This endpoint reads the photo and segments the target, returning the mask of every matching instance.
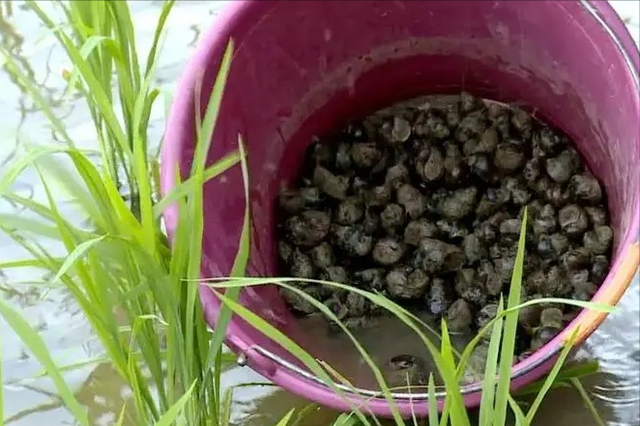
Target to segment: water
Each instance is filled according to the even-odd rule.
[[[409,355],[420,359],[424,364],[424,375],[433,372],[437,386],[442,384],[435,363],[430,353],[418,335],[410,330],[398,317],[386,315],[375,319],[371,326],[352,330],[353,334],[362,347],[384,374],[389,372],[387,364],[394,356]],[[329,365],[354,386],[362,389],[379,390],[379,385],[371,369],[359,350],[345,333],[339,332],[334,328],[329,327],[328,322],[323,315],[311,316],[300,320],[307,334],[315,336],[316,344],[322,346],[321,356],[314,348],[307,348],[313,354]],[[414,314],[420,319],[425,326],[420,327],[422,333],[431,339],[435,344],[439,345],[439,321],[427,312],[414,310]],[[474,336],[470,333],[451,334],[451,341],[455,350],[461,353]],[[480,378],[479,373],[484,369],[475,368],[473,377]],[[403,383],[394,386],[405,386],[404,378]],[[473,360],[480,359],[477,355]]]
[[[587,342],[582,355],[600,360],[603,372],[587,382],[598,407],[611,426],[640,425],[640,297],[638,276],[620,303],[620,307]],[[0,43],[9,48],[25,72],[34,76],[44,95],[49,99],[59,117],[63,117],[69,132],[83,147],[94,147],[93,127],[86,127],[89,116],[83,103],[60,101],[65,85],[60,73],[66,65],[66,57],[35,17],[24,10],[22,2],[0,2]],[[54,290],[48,293],[28,284],[43,279],[31,270],[19,273],[0,270],[0,295],[23,313],[39,331],[59,364],[81,363],[99,356],[99,348],[88,325],[68,293]],[[50,380],[36,377],[42,370],[4,322],[0,322],[0,335],[2,339],[2,367],[4,375],[5,412],[10,426],[65,425],[72,424]],[[22,153],[24,143],[46,144],[52,137],[46,119],[20,87],[11,80],[5,70],[0,70],[0,139],[0,168],[4,168],[7,161]],[[195,41],[225,3],[219,2],[179,1],[168,22],[168,34],[159,62],[158,83],[171,92],[186,59],[193,50]],[[234,423],[238,426],[263,426],[273,424],[292,407],[305,407],[306,401],[273,387],[250,369],[236,367],[224,373],[222,382],[229,387],[245,382],[262,382],[266,385],[235,389]],[[95,426],[111,425],[123,406],[132,404],[131,394],[108,364],[97,363],[68,372],[65,376]],[[594,424],[574,392],[556,391],[542,406],[537,425]],[[131,3],[139,39],[139,51],[146,51],[152,39],[154,27],[162,1],[137,1]],[[44,194],[35,174],[28,171],[13,186],[21,195],[41,200]],[[385,346],[396,343],[395,325],[391,324],[383,330],[363,336],[366,344]],[[0,233],[0,251],[3,261],[23,258],[26,254],[4,235]],[[159,142],[164,123],[163,109],[160,102],[152,114],[151,139]],[[327,426],[336,413],[329,410],[313,411],[304,424],[310,426]],[[638,38],[638,4],[627,1],[614,4],[627,14],[635,12],[631,27],[634,37]],[[4,201],[0,206],[0,214],[15,210]],[[48,249],[55,249],[51,241],[44,240],[40,243]],[[65,213],[72,217],[73,211],[70,205]],[[40,2],[42,8],[49,9],[48,3]]]

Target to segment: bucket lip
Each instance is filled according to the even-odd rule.
[[[611,266],[606,278],[590,302],[597,302],[614,306],[618,303],[628,288],[640,264],[639,246],[640,240],[639,211],[635,210],[628,235],[620,244],[626,249]],[[565,342],[574,337],[574,345],[580,345],[588,338],[607,317],[607,313],[588,310],[583,309],[557,336],[540,348],[528,358],[516,364],[512,369],[512,379],[531,373],[544,364],[557,357],[562,350]],[[618,49],[625,62],[632,81],[636,89],[636,93],[640,91],[640,80],[638,75],[640,70],[639,48],[631,36],[627,27],[610,3],[605,0],[580,0],[581,5],[600,25]],[[475,391],[481,391],[479,386]]]
[[[160,170],[160,193],[165,197],[176,185],[174,169],[166,166],[179,162],[184,140],[182,135],[185,125],[191,119],[184,114],[195,100],[196,77],[206,67],[208,56],[214,46],[219,47],[231,35],[236,20],[264,1],[252,0],[239,0],[225,5],[216,19],[216,23],[205,33],[187,64],[177,85],[176,93],[167,121],[160,159],[165,166]],[[524,385],[529,381],[515,380],[527,376],[533,381],[546,372],[545,367],[559,355],[565,337],[578,325],[588,325],[581,332],[577,343],[581,343],[606,319],[606,314],[582,311],[559,335],[536,352],[533,356],[512,367],[512,381],[514,389]],[[611,5],[606,0],[581,0],[580,4],[599,23],[619,49],[626,61],[633,80],[638,88],[638,74],[640,67],[638,56],[638,48],[625,25]],[[631,222],[631,234],[636,239],[628,238],[622,243],[627,249],[612,267],[619,267],[613,278],[611,270],[594,299],[615,305],[628,287],[638,267],[638,211]],[[280,386],[292,390],[296,379],[308,380],[297,367],[288,368],[282,363],[270,379]],[[333,394],[328,386],[322,383],[322,388],[314,387],[313,395],[327,405],[340,409],[346,408],[349,402]],[[233,332],[227,331],[226,342],[240,354],[252,346],[248,337],[244,331],[232,326]],[[163,214],[168,239],[172,241],[177,224],[178,206],[174,203],[166,208]],[[481,390],[481,383],[474,383],[461,388],[467,404],[474,401]],[[370,409],[379,414],[390,413],[385,400],[374,397],[368,404]],[[397,401],[402,404],[418,402],[427,399],[428,394],[402,394],[407,400]],[[201,291],[201,302],[206,305],[216,297],[204,297]],[[350,393],[348,399],[353,401],[357,394]],[[441,391],[438,395],[439,402],[444,395]],[[620,283],[613,288],[613,281]]]
[[[160,168],[160,192],[162,197],[166,197],[176,185],[175,169],[166,167],[169,163],[176,166],[180,163],[182,149],[184,144],[183,133],[185,127],[189,127],[187,123],[191,122],[191,117],[187,117],[186,112],[190,111],[195,99],[196,78],[207,68],[207,59],[211,51],[211,47],[219,45],[222,40],[227,40],[232,32],[233,23],[236,16],[241,16],[256,0],[241,0],[228,3],[222,7],[216,19],[216,23],[212,25],[199,41],[192,55],[189,59],[177,83],[175,95],[167,117],[162,145],[160,152],[160,163],[166,166]],[[169,241],[172,241],[178,221],[178,202],[169,205],[162,213]]]

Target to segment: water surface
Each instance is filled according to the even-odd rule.
[[[588,341],[581,355],[599,360],[603,371],[588,381],[588,387],[610,426],[637,426],[640,422],[640,294],[637,275],[620,304],[619,308]],[[97,148],[89,115],[82,102],[61,100],[65,85],[60,72],[68,65],[64,54],[34,15],[26,10],[22,2],[0,2],[0,42],[10,50],[24,72],[34,77],[44,96],[49,99],[59,117],[63,117],[71,136],[83,147]],[[43,279],[34,271],[21,270],[19,274],[14,271],[0,271],[0,296],[17,308],[37,327],[57,362],[62,365],[84,362],[100,356],[100,348],[83,316],[67,292],[56,290],[46,293],[34,283]],[[10,426],[66,425],[73,424],[49,379],[35,378],[42,370],[4,322],[0,321],[5,412]],[[22,152],[26,143],[48,144],[54,138],[44,116],[5,70],[0,70],[0,169]],[[159,61],[157,80],[162,87],[172,91],[185,61],[193,50],[195,42],[226,2],[179,1],[176,5],[168,22],[168,32]],[[304,407],[307,402],[282,390],[269,386],[266,380],[247,368],[235,367],[223,374],[224,386],[233,386],[245,382],[262,382],[266,385],[236,389],[234,421],[237,426],[264,426],[273,424],[292,407]],[[66,378],[87,410],[94,426],[111,425],[125,403],[132,404],[131,394],[108,364],[93,363],[66,374]],[[595,425],[574,392],[556,390],[544,403],[536,424],[546,426]],[[152,39],[155,23],[163,2],[159,1],[131,1],[139,41],[139,51],[146,52]],[[44,195],[35,173],[26,172],[13,187],[23,195],[41,200]],[[23,258],[26,254],[5,235],[0,234],[0,251],[3,261]],[[327,426],[337,413],[319,408],[312,412],[304,424],[310,426]],[[370,341],[386,346],[400,344],[392,326],[370,336]],[[151,138],[158,143],[164,124],[162,103],[152,113]],[[615,2],[623,10],[638,12],[638,2]],[[638,15],[631,18],[633,36],[638,38]],[[15,211],[13,206],[1,201],[0,213]],[[44,248],[56,250],[51,241],[42,240]],[[74,213],[70,205],[65,213],[72,217]],[[42,8],[49,9],[49,3],[40,2]],[[628,6],[635,3],[635,9]]]

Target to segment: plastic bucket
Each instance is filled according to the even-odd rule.
[[[312,137],[343,124],[346,119],[362,116],[399,100],[430,93],[456,92],[463,88],[478,96],[535,107],[537,115],[563,129],[576,141],[590,168],[605,183],[615,235],[612,269],[594,299],[600,302],[615,304],[629,286],[639,261],[639,121],[638,50],[621,20],[606,2],[510,1],[310,1],[284,2],[259,0],[231,2],[201,40],[180,81],[167,126],[162,154],[162,190],[166,193],[173,188],[176,162],[188,171],[193,156],[195,89],[203,74],[203,92],[209,94],[228,38],[234,38],[236,49],[209,157],[211,162],[236,149],[238,132],[246,137],[251,181],[250,197],[253,225],[253,243],[248,273],[267,277],[277,274],[274,204],[279,188],[297,175],[304,150]],[[283,349],[236,317],[228,329],[227,344],[252,368],[280,386],[312,401],[344,411],[362,398],[351,394],[346,401],[294,362]],[[204,189],[203,277],[228,275],[236,252],[245,205],[241,172],[238,166],[219,179],[209,181]],[[581,344],[605,319],[604,313],[582,312],[562,333],[529,358],[513,367],[513,388],[521,387],[547,373],[557,358],[562,340],[578,325]],[[281,301],[274,285],[243,290],[241,302],[321,357],[322,345],[312,345],[318,338],[304,334]],[[395,397],[404,415],[427,413],[427,394],[399,394]],[[220,304],[214,294],[202,285],[200,294],[207,322],[214,326]],[[380,416],[390,416],[390,408],[383,398],[371,398],[366,409]],[[480,384],[463,387],[467,406],[479,405]],[[172,206],[164,214],[169,237],[175,228],[178,210]],[[208,99],[198,99],[204,112]]]

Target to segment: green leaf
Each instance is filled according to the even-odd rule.
[[[567,387],[572,379],[576,379],[588,376],[597,373],[599,370],[599,363],[595,360],[590,360],[572,364],[574,365],[564,365],[563,368],[557,376],[552,388],[561,387]],[[519,397],[529,395],[534,395],[539,393],[544,383],[545,378],[538,380],[535,382],[525,386],[517,391],[516,395]]]
[[[335,419],[331,426],[365,426],[365,424],[360,421],[353,413],[342,413]],[[304,425],[299,425],[302,426]]]
[[[230,426],[231,422],[232,408],[233,397],[234,387],[229,387],[225,392],[220,405],[219,417],[218,422],[223,426]]]
[[[49,121],[54,129],[60,136],[68,146],[72,147],[76,146],[66,130],[66,126],[57,118],[53,111],[50,100],[45,98],[33,78],[24,73],[11,54],[4,45],[0,45],[0,59],[2,59],[4,69],[20,83],[21,87],[37,105],[42,113]],[[4,179],[0,179],[0,186],[1,188]],[[0,197],[4,191],[0,189]]]
[[[214,291],[217,297],[235,314],[239,316],[266,336],[274,341],[299,360],[315,375],[341,397],[345,398],[344,392],[335,386],[334,382],[317,360],[294,341],[272,325],[236,301],[219,292]],[[394,419],[399,423],[402,419],[396,405],[391,396],[390,391],[384,380],[381,372],[371,358],[351,333],[323,303],[316,300],[297,288],[281,283],[286,288],[297,293],[311,303],[332,321],[336,323],[354,344],[373,373],[381,388],[386,400],[390,405]],[[358,411],[357,407],[353,407],[355,413],[361,421],[366,422],[365,417]]]
[[[432,373],[430,373],[428,383],[428,395],[429,413],[428,418],[429,426],[439,426],[438,401],[436,395],[434,377]]]
[[[125,415],[127,406],[126,401],[124,402],[117,421],[116,426],[123,426],[124,424]]]
[[[99,35],[93,35],[88,38],[83,45],[80,50],[80,56],[86,60],[93,51],[102,43],[109,39],[105,36]],[[74,69],[68,79],[68,86],[65,92],[64,96],[68,96],[72,90],[79,90],[78,83],[79,85],[80,74],[78,70]]]
[[[521,408],[518,404],[516,400],[510,396],[508,398],[509,405],[516,419],[516,426],[530,426],[530,424],[527,420]]]
[[[66,274],[69,269],[74,266],[75,262],[82,260],[86,256],[87,252],[93,248],[96,245],[102,242],[107,237],[102,236],[96,238],[85,241],[79,244],[71,254],[67,257],[54,278],[52,279],[52,283],[56,283],[62,275]]]
[[[296,410],[292,409],[274,426],[288,426],[291,419],[295,411]]]
[[[35,235],[42,238],[46,238],[56,240],[60,239],[60,234],[58,228],[50,224],[44,223],[40,220],[34,219],[24,215],[25,214],[0,213],[0,221],[5,228],[17,230],[23,233],[27,233]]]
[[[49,353],[43,340],[34,328],[15,310],[0,298],[0,314],[16,334],[26,346],[35,359],[43,366],[56,388],[60,397],[67,408],[71,412],[75,419],[82,426],[90,426],[89,420],[85,409],[80,405],[73,392],[68,386],[55,363]]]
[[[499,375],[495,398],[495,410],[493,414],[493,424],[496,426],[503,426],[506,420],[508,401],[510,394],[511,372],[513,357],[515,346],[519,312],[516,310],[506,314],[504,322],[504,336],[501,344],[499,366]],[[520,302],[526,239],[527,211],[525,206],[522,216],[521,228],[516,257],[509,290],[508,303],[508,308],[516,307]]]
[[[71,371],[89,366],[97,365],[97,364],[109,362],[108,358],[104,356],[96,357],[60,366],[57,367],[60,372]],[[42,370],[41,372],[37,373],[28,379],[32,379],[41,377],[45,377],[47,374],[46,370]]]
[[[156,218],[159,218],[167,207],[177,202],[181,198],[193,194],[198,183],[192,176],[186,180],[177,184],[172,190],[172,191],[154,205],[154,214]],[[240,162],[240,157],[238,152],[233,152],[219,160],[213,165],[207,168],[204,172],[204,183],[220,175]]]
[[[163,414],[155,424],[154,426],[172,426],[174,425],[186,404],[191,397],[196,385],[195,381],[184,394],[184,395]]]
[[[245,207],[244,216],[238,251],[231,270],[230,276],[235,277],[241,277],[245,275],[249,259],[251,244],[250,238],[251,234],[250,206],[249,189],[249,178],[244,143],[241,136],[238,134],[238,141],[243,179],[245,202]]]
[[[165,25],[167,19],[175,3],[175,0],[170,0],[164,2],[161,13],[155,28],[153,40],[149,52],[147,56],[146,65],[145,75],[150,75],[153,69],[155,63],[160,36],[162,35]]]
[[[21,173],[29,166],[33,164],[39,157],[59,152],[64,152],[66,149],[62,147],[51,146],[49,147],[39,147],[38,149],[30,150],[26,155],[21,157],[7,169],[5,171],[0,179],[0,197],[4,197],[10,187]]]
[[[479,426],[490,426],[493,422],[496,386],[495,378],[497,375],[497,371],[499,359],[499,351],[502,338],[502,333],[504,321],[501,317],[493,324],[493,329],[490,341],[484,374],[484,379],[482,385],[482,393],[479,414]],[[501,295],[498,305],[498,316],[502,313],[504,305],[503,297]]]
[[[582,400],[588,410],[592,416],[597,425],[598,426],[606,426],[607,423],[602,417],[595,406],[591,398],[579,379],[574,377],[569,379],[571,384],[581,397]]]
[[[445,386],[447,386],[447,393],[445,401],[445,410],[440,420],[441,424],[446,424],[451,417],[451,423],[458,425],[469,425],[470,421],[466,410],[461,408],[462,395],[456,381],[456,387],[452,385],[455,378],[456,367],[452,348],[453,348],[446,323],[443,318],[441,325],[442,336],[440,352],[442,360],[442,365],[438,367],[441,372],[446,370],[446,375],[449,376],[449,382],[445,381]]]
[[[540,391],[534,400],[526,416],[527,422],[531,423],[544,398],[554,382],[559,373],[562,366],[569,355],[575,341],[576,336],[579,328],[575,328],[568,340],[564,342],[563,348],[556,362],[546,378]]]

